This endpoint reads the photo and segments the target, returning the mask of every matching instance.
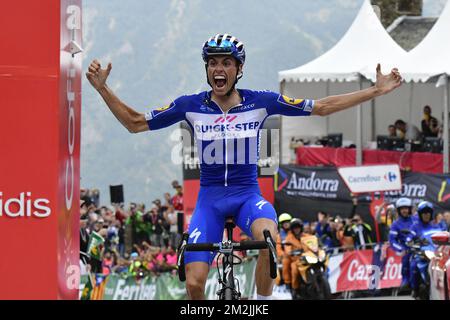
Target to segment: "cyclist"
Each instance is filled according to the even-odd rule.
[[[380,65],[377,66],[377,80],[375,86],[352,93],[327,97],[316,101],[308,99],[294,99],[272,92],[237,89],[236,84],[243,74],[243,68],[246,57],[243,43],[233,36],[226,34],[218,34],[205,42],[202,51],[208,83],[213,90],[192,95],[182,96],[165,106],[144,114],[136,111],[120,100],[107,85],[106,81],[112,69],[110,62],[104,70],[98,60],[93,60],[86,75],[90,83],[99,93],[118,120],[132,133],[136,133],[164,128],[181,121],[185,119],[196,136],[201,167],[200,190],[195,210],[189,227],[190,243],[213,242],[221,242],[225,217],[234,214],[237,225],[255,240],[263,240],[263,230],[268,229],[273,237],[277,237],[277,217],[273,206],[262,198],[257,181],[257,163],[259,148],[259,130],[267,117],[273,115],[300,116],[318,115],[325,116],[352,107],[389,92],[400,86],[402,79],[397,69],[393,69],[388,75],[382,75]],[[210,265],[215,255],[211,252],[187,252],[185,257],[186,269],[186,285],[189,297],[193,299],[205,299],[204,290]],[[260,251],[255,274],[258,299],[271,299],[273,285],[274,281],[270,278],[268,249]]]
[[[400,232],[403,230],[411,230],[414,222],[412,215],[412,201],[408,198],[402,197],[397,200],[395,204],[398,216],[397,220],[394,221],[391,227],[389,234],[389,240],[390,244],[394,251],[396,251],[398,255],[402,256],[402,280],[401,287],[405,287],[409,283],[410,263],[410,254],[408,248],[406,244],[408,234]]]

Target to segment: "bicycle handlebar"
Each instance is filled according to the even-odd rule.
[[[256,249],[267,249],[267,245],[265,241],[254,241],[250,240],[252,241],[234,242],[233,241],[232,246],[234,251],[240,251]],[[221,249],[221,243],[201,243],[197,244],[187,244],[184,251],[216,251]]]
[[[275,279],[277,275],[276,256],[275,246],[272,238],[268,230],[264,230],[263,233],[265,241],[256,241],[252,240],[239,242],[234,242],[230,245],[233,251],[258,250],[265,249],[269,249],[270,271],[270,275],[272,279]],[[222,247],[222,243],[209,243],[187,244],[189,235],[186,232],[183,236],[178,249],[178,262],[177,262],[179,278],[183,283],[186,279],[184,260],[184,255],[185,251],[219,251]]]

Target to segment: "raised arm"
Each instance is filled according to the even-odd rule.
[[[109,63],[106,69],[102,69],[99,60],[93,60],[90,65],[86,74],[86,76],[92,86],[98,91],[113,114],[130,133],[137,133],[149,130],[149,127],[145,118],[145,115],[138,112],[128,106],[117,97],[111,89],[107,86],[106,81],[112,68],[111,62]]]
[[[392,69],[391,74],[383,75],[381,72],[381,67],[379,63],[376,70],[377,72],[377,77],[376,84],[369,88],[346,94],[331,96],[322,99],[316,100],[312,114],[317,115],[324,116],[350,108],[372,99],[378,96],[386,94],[399,87],[402,81],[402,77],[396,68]]]

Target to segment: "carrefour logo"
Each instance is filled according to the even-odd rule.
[[[377,182],[381,181],[381,177],[379,176],[373,176],[368,174],[364,176],[349,176],[348,181],[351,183],[364,183]]]
[[[390,182],[392,182],[396,180],[397,179],[397,175],[393,172],[388,172],[388,173],[384,175],[384,179]]]
[[[380,182],[382,178],[381,176],[367,174],[364,176],[349,176],[349,182],[354,183],[365,183],[376,182]],[[384,180],[391,182],[393,182],[398,178],[396,174],[393,172],[388,172],[383,176]]]

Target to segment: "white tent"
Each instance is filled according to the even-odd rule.
[[[359,81],[359,72],[369,66],[373,66],[374,70],[377,63],[391,62],[402,58],[406,53],[386,32],[383,26],[374,11],[369,0],[365,0],[358,14],[353,23],[341,40],[331,49],[311,62],[294,69],[279,72],[279,81],[293,82],[298,81],[302,82],[321,81]]]
[[[443,131],[445,133],[443,137],[444,143],[444,172],[449,172],[449,138],[448,134],[449,130],[448,122],[449,118],[449,87],[448,78],[450,74],[450,58],[449,60],[450,46],[449,36],[450,28],[450,1],[448,1],[442,12],[438,20],[424,39],[401,60],[397,61],[398,67],[405,81],[409,82],[410,98],[412,100],[415,91],[420,90],[424,83],[428,83],[427,95],[442,97]],[[376,76],[374,72],[366,67],[360,73],[368,79],[374,81]],[[414,101],[410,101],[411,108]],[[410,115],[414,114],[411,109]]]
[[[375,66],[380,61],[384,73],[397,66],[405,80],[412,83],[404,85],[391,94],[378,98],[370,103],[366,103],[368,107],[347,110],[324,118],[319,117],[304,119],[283,117],[282,122],[282,163],[287,162],[289,157],[289,141],[291,136],[306,135],[321,135],[334,132],[342,132],[346,138],[357,142],[358,152],[358,160],[360,164],[362,141],[374,140],[376,134],[385,134],[388,125],[393,123],[397,119],[409,119],[410,123],[420,126],[422,107],[427,104],[432,106],[434,115],[439,119],[442,112],[444,120],[444,132],[448,132],[448,85],[447,76],[441,77],[439,83],[447,85],[436,90],[436,81],[439,75],[450,73],[450,60],[445,58],[450,48],[447,34],[450,29],[450,0],[445,8],[439,20],[420,44],[408,53],[399,47],[385,30],[371,7],[369,0],[365,0],[356,19],[345,35],[331,50],[309,63],[297,68],[279,72],[280,91],[284,94],[296,97],[320,98],[332,94],[339,94],[359,89],[364,78],[371,84],[375,79]],[[444,172],[448,172],[448,136],[444,135]]]
[[[450,49],[450,1],[448,1],[439,18],[431,30],[419,44],[414,48],[401,60],[396,59],[395,55],[389,58],[388,63],[395,62],[401,71],[403,77],[406,82],[427,82],[432,78],[444,74],[450,74],[450,61],[449,57]],[[366,66],[360,72],[367,78],[375,82],[375,72]]]
[[[354,22],[340,41],[331,49],[316,59],[304,65],[294,69],[279,72],[280,90],[283,94],[300,97],[316,98],[355,90],[360,88],[364,85],[359,72],[367,66],[372,66],[375,70],[377,63],[381,63],[384,71],[386,69],[385,62],[391,62],[393,56],[400,60],[407,54],[386,32],[369,1],[365,0]],[[324,118],[312,118],[308,119],[283,117],[282,122],[282,163],[289,162],[289,141],[292,136],[301,135],[323,135],[335,131],[343,132],[345,137],[352,141],[356,141],[358,148],[358,162],[361,161],[361,149],[363,139],[372,140],[375,130],[372,120],[374,111],[373,107],[363,110],[358,106],[357,112],[349,110]]]

